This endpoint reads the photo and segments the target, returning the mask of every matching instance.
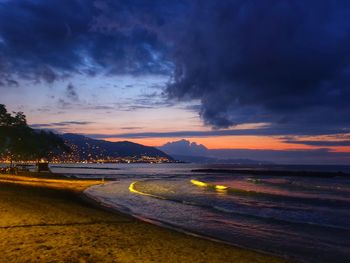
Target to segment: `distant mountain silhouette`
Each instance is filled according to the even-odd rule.
[[[264,164],[272,164],[272,162],[268,162],[264,161],[251,159],[247,158],[242,158],[237,154],[234,156],[228,154],[225,156],[217,156],[218,150],[207,149],[204,145],[193,142],[183,139],[177,141],[169,142],[157,148],[174,157],[177,160],[186,162],[197,163],[203,163],[212,164],[217,163],[224,164],[243,164],[247,165]]]
[[[70,145],[75,154],[77,154],[81,160],[85,160],[93,158],[104,158],[109,157],[113,158],[118,157],[139,157],[143,156],[158,157],[165,157],[169,159],[169,160],[173,160],[173,158],[159,149],[127,141],[116,142],[112,142],[101,140],[92,139],[82,135],[76,134],[68,133],[62,135],[63,139]]]
[[[167,153],[172,155],[195,156],[207,156],[208,152],[208,150],[205,146],[201,144],[197,144],[196,142],[191,142],[187,140],[183,139],[181,140],[167,143],[162,146],[161,146],[157,148]]]

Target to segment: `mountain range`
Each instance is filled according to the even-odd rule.
[[[154,157],[161,157],[173,160],[171,156],[158,149],[154,147],[146,146],[139,144],[127,141],[115,142],[111,142],[103,140],[99,140],[93,139],[82,135],[76,134],[69,133],[61,135],[64,140],[71,148],[73,153],[77,159],[82,160],[86,160],[107,159],[111,158],[134,157],[139,158],[143,156]]]
[[[255,164],[268,163],[249,159],[239,158],[221,158],[212,154],[214,150],[207,149],[204,145],[198,144],[184,140],[174,142],[170,142],[158,148],[139,144],[127,141],[113,142],[103,140],[93,139],[82,135],[70,133],[66,133],[61,136],[65,142],[69,145],[73,152],[64,158],[66,158],[80,161],[89,160],[112,160],[118,158],[141,158],[145,156],[153,158],[166,158],[170,161],[180,161],[192,163],[203,163],[212,164],[216,163],[237,164]]]

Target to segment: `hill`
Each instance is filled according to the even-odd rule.
[[[101,140],[92,139],[85,136],[76,134],[69,133],[67,134],[63,134],[62,137],[67,144],[71,147],[73,156],[80,160],[91,160],[104,159],[104,160],[116,158],[130,157],[141,158],[142,156],[146,156],[156,158],[166,158],[170,160],[174,160],[171,156],[156,148],[126,141],[116,142],[112,142]]]

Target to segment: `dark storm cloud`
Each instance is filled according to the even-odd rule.
[[[42,80],[51,83],[62,76],[76,74],[85,74],[90,76],[100,72],[113,74],[124,73],[163,73],[169,70],[163,66],[168,62],[162,59],[162,47],[158,42],[157,34],[149,26],[151,14],[147,15],[147,9],[146,1],[137,1],[134,6],[127,3],[130,1],[121,1],[117,3],[105,1],[57,0],[50,1],[42,0],[13,0],[0,2],[0,61],[1,77],[15,74],[23,78]],[[138,23],[134,24],[132,17],[141,13],[144,15],[138,18]],[[119,23],[115,21],[116,17],[120,19]],[[136,15],[133,10],[139,10]],[[113,21],[111,15],[108,13],[114,14]],[[142,23],[143,19],[149,23]],[[154,26],[159,25],[156,20]]]
[[[82,5],[80,1],[25,1],[15,0],[0,3],[0,35],[3,40],[3,44],[0,49],[0,55],[6,63],[6,69],[10,74],[15,73],[19,74],[23,77],[34,78],[42,78],[50,82],[54,79],[55,71],[68,70],[66,71],[74,70],[81,59],[77,51],[80,49],[82,39],[88,30],[89,20],[92,15],[91,6],[87,0],[86,5]],[[75,32],[74,36],[69,35],[69,28]],[[49,74],[46,69],[49,65],[53,68]]]
[[[241,0],[214,1],[210,0],[151,1],[145,0],[96,1],[64,0],[14,0],[0,2],[0,81],[4,86],[4,79],[14,76],[45,81],[51,83],[60,78],[76,74],[94,75],[98,73],[113,74],[129,73],[134,74],[160,73],[170,75],[171,79],[165,93],[170,100],[200,100],[199,112],[205,123],[220,128],[243,123],[265,122],[272,123],[272,127],[293,134],[309,134],[312,129],[317,134],[333,132],[341,133],[350,127],[350,2],[325,0],[320,1],[256,0],[251,1]]]
[[[200,113],[206,123],[220,128],[247,122],[271,122],[283,127],[287,125],[297,131],[310,125],[322,129],[332,127],[339,130],[350,125],[350,66],[349,62],[350,50],[350,2],[346,1],[199,1],[175,45],[175,60],[176,70],[173,81],[167,90],[170,97],[180,99],[199,99],[201,103]]]

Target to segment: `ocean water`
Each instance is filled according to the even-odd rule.
[[[302,262],[350,262],[350,177],[320,178],[316,177],[286,176],[282,174],[278,176],[241,174],[237,173],[220,174],[208,173],[192,173],[191,169],[208,167],[190,164],[118,164],[90,165],[76,165],[52,166],[52,171],[83,177],[97,177],[114,178],[115,180],[102,185],[94,186],[84,191],[87,195],[104,204],[149,222],[226,242],[234,245],[279,255]],[[265,169],[287,170],[349,171],[349,167],[329,166],[270,166]],[[227,166],[218,165],[214,168],[231,168]],[[243,167],[247,169],[255,169],[258,167]]]

